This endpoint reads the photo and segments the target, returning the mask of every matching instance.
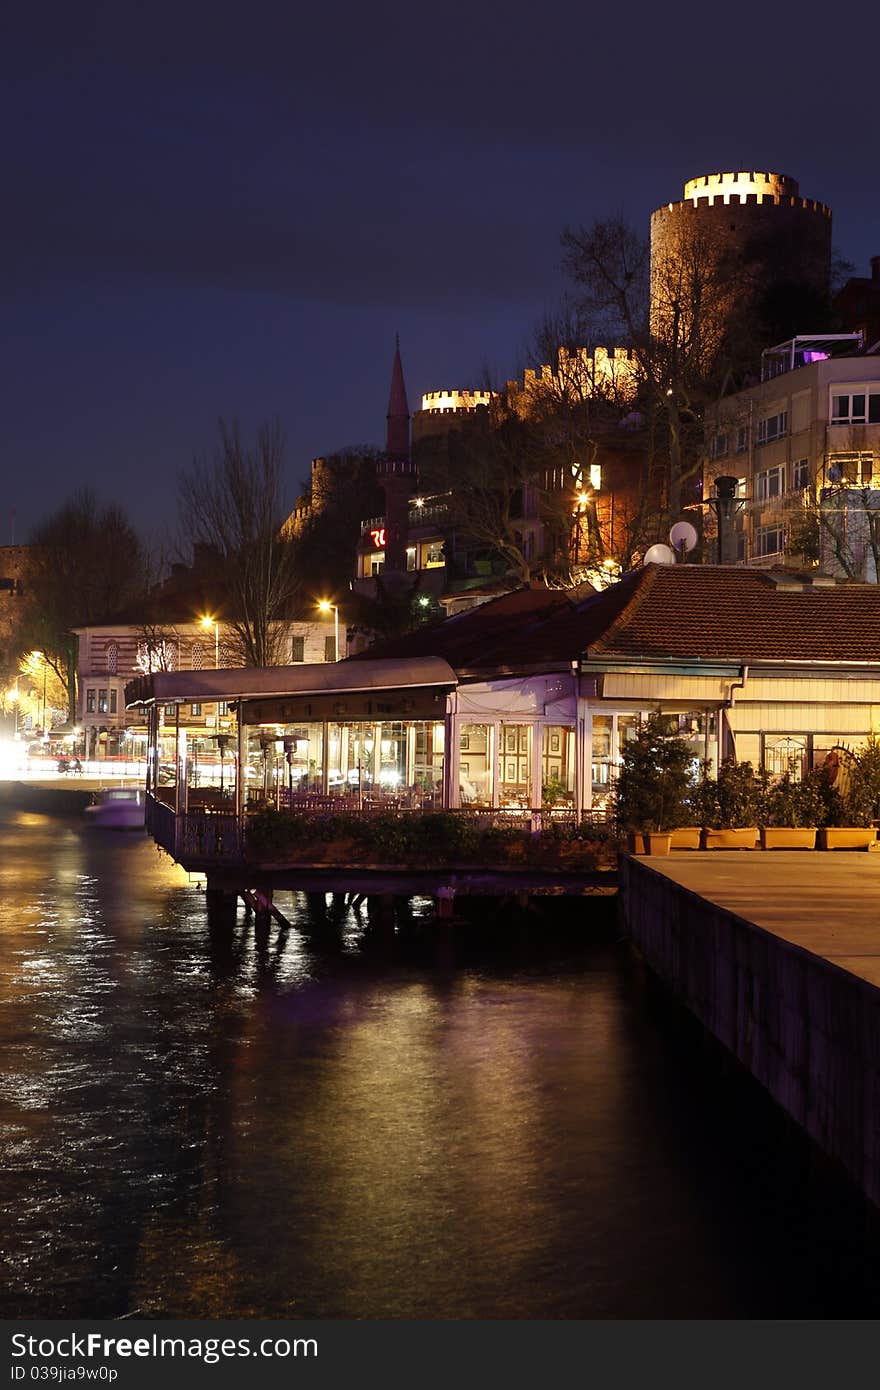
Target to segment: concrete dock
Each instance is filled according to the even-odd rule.
[[[622,919],[626,933],[654,971],[832,1158],[838,1160],[873,1202],[880,1204],[880,855],[865,852],[711,851],[647,858],[622,857],[620,869]]]

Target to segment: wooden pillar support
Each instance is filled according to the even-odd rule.
[[[455,889],[452,887],[444,887],[437,890],[437,918],[440,920],[450,920],[454,917]]]

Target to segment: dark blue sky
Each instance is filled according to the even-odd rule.
[[[312,456],[352,442],[382,442],[394,331],[400,332],[411,407],[425,389],[477,384],[486,366],[501,381],[520,365],[531,328],[561,292],[558,237],[562,226],[621,211],[646,228],[653,207],[679,197],[685,178],[718,169],[753,168],[785,171],[834,209],[834,243],[866,275],[868,257],[880,251],[874,6],[855,0],[839,28],[751,2],[725,12],[722,30],[706,5],[492,4],[314,6],[286,3],[47,2],[0,20],[0,127],[3,131],[2,408],[2,543],[10,541],[10,509],[15,506],[17,539],[79,485],[123,503],[146,530],[174,524],[177,470],[214,445],[217,416],[238,417],[245,431],[276,414],[286,430],[290,500]]]

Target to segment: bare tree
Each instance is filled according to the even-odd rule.
[[[77,655],[74,628],[103,622],[143,592],[146,580],[146,563],[142,543],[124,513],[116,505],[100,506],[92,492],[81,489],[32,532],[27,597],[15,637],[19,651],[39,650],[67,690],[68,718],[75,717]]]
[[[595,222],[591,227],[563,232],[564,266],[580,292],[581,305],[614,341],[631,347],[641,375],[641,403],[655,426],[663,429],[667,459],[667,510],[674,518],[682,509],[685,485],[700,474],[702,419],[706,404],[728,387],[731,375],[730,338],[741,270],[711,237],[694,228],[651,260],[649,243],[619,218]]]
[[[283,500],[283,434],[277,421],[260,425],[253,446],[243,445],[237,422],[219,421],[220,443],[211,462],[196,458],[190,470],[180,476],[179,491],[181,522],[188,541],[210,547],[217,555],[218,578],[228,599],[227,623],[237,637],[242,663],[251,666],[277,665],[282,655],[281,638],[303,584],[295,541],[281,534],[286,515]]]

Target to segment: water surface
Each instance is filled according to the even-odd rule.
[[[579,904],[576,931],[562,932],[557,904],[544,916],[486,903],[476,923],[436,950],[426,925],[382,945],[351,910],[332,923],[300,894],[281,901],[295,928],[259,940],[243,910],[227,930],[209,930],[203,893],[143,836],[85,829],[78,821],[0,811],[0,1088],[2,1316],[481,1318],[876,1316],[876,1253],[844,1188],[810,1173],[806,1151],[755,1087],[723,1069],[677,1012],[646,989],[617,938],[607,902]],[[417,927],[429,904],[413,904]]]

